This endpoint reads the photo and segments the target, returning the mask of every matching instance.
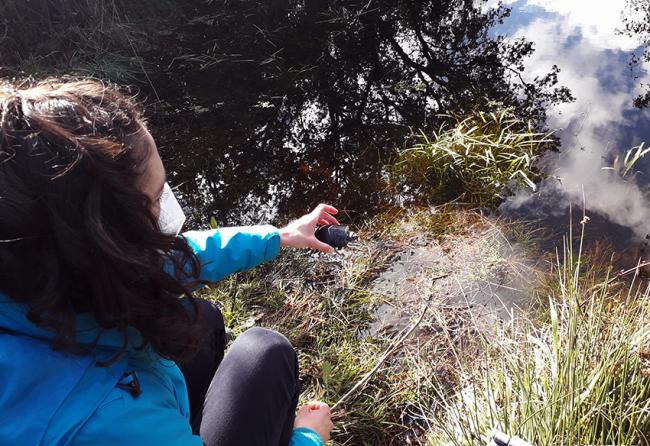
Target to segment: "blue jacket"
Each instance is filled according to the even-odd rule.
[[[80,314],[77,319],[77,342],[89,345],[99,338],[93,356],[75,356],[53,351],[49,346],[54,334],[36,326],[27,319],[25,306],[0,293],[0,445],[94,445],[120,445],[203,446],[201,439],[192,434],[189,422],[189,402],[184,377],[174,362],[162,358],[151,349],[137,350],[131,347],[139,344],[140,334],[132,328],[130,352],[110,367],[100,368],[95,365],[96,360],[110,358],[122,344],[122,338],[116,330],[103,330],[89,314]],[[270,225],[202,231],[191,231],[183,234],[202,262],[201,279],[216,281],[232,273],[247,270],[277,255],[280,243],[278,231]],[[320,437],[313,431],[302,428],[294,431],[290,446],[323,446]],[[126,371],[136,371],[143,392],[135,398],[123,387]]]

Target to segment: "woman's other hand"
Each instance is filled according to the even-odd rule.
[[[311,429],[318,433],[324,443],[326,443],[329,439],[331,430],[333,429],[333,423],[331,419],[331,412],[329,407],[326,403],[320,402],[311,402],[299,408],[294,424],[294,428],[305,427]]]
[[[305,248],[310,248],[325,252],[332,252],[333,248],[317,239],[314,234],[318,225],[337,224],[339,223],[333,215],[338,213],[337,209],[329,205],[323,204],[319,204],[312,212],[299,218],[283,228],[279,230],[280,234],[282,247]]]

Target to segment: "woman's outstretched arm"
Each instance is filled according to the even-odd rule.
[[[248,270],[266,261],[274,259],[279,252],[281,241],[279,230],[271,225],[262,225],[260,226],[230,227],[211,230],[197,231],[189,231],[182,234],[198,257],[201,267],[199,279],[211,282],[216,282],[231,274]]]
[[[189,231],[182,234],[198,257],[201,265],[200,279],[210,282],[216,282],[231,274],[248,270],[266,261],[274,259],[278,254],[280,247],[289,248],[310,248],[325,252],[331,252],[332,248],[318,240],[314,235],[317,226],[324,224],[338,224],[336,218],[331,215],[338,212],[334,207],[324,204],[320,204],[311,212],[280,229],[270,225],[234,227],[227,227],[213,230]]]

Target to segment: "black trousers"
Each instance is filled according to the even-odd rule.
[[[300,388],[298,377],[298,363],[295,351],[284,336],[272,330],[256,327],[249,329],[237,338],[224,356],[226,338],[223,318],[219,310],[207,301],[197,299],[200,314],[208,329],[205,340],[196,356],[190,361],[179,366],[185,377],[189,396],[191,424],[195,434],[199,434],[207,446],[227,446],[234,445],[287,446],[290,440]]]

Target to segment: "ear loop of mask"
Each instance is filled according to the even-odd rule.
[[[165,182],[160,200],[160,212],[158,222],[161,232],[172,235],[177,235],[179,234],[186,219],[186,217],[169,184]]]

